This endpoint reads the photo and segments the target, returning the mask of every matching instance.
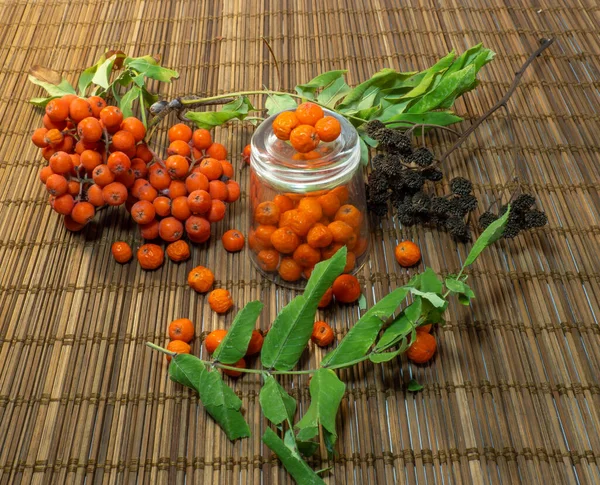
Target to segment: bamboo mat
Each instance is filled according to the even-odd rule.
[[[36,176],[42,160],[28,138],[42,115],[25,101],[42,92],[27,82],[26,72],[34,63],[54,67],[71,80],[108,48],[119,48],[132,55],[161,53],[164,65],[180,71],[180,80],[161,88],[165,96],[277,87],[276,69],[259,36],[266,36],[280,62],[283,90],[326,70],[347,68],[352,85],[362,81],[380,68],[423,69],[453,48],[461,51],[481,41],[497,53],[495,61],[482,70],[480,87],[457,102],[456,111],[467,118],[462,127],[501,97],[520,65],[542,36],[556,36],[558,41],[531,66],[510,103],[516,123],[516,139],[524,160],[517,172],[549,215],[549,226],[494,245],[469,271],[477,298],[470,309],[451,303],[446,327],[438,330],[439,352],[431,365],[419,368],[400,359],[385,365],[363,364],[340,373],[349,386],[338,417],[339,441],[334,459],[328,460],[324,451],[310,462],[315,468],[332,467],[327,483],[511,484],[600,483],[600,330],[599,188],[600,76],[599,6],[592,0],[534,0],[530,2],[461,0],[427,2],[280,0],[251,1],[61,0],[35,1],[3,0],[0,11],[0,484],[37,483],[107,483],[288,484],[292,481],[260,439],[267,423],[259,418],[258,380],[249,375],[235,383],[254,436],[232,445],[204,412],[194,393],[168,381],[166,359],[144,347],[145,340],[165,344],[167,322],[186,315],[198,324],[192,351],[203,356],[202,338],[212,329],[230,325],[233,315],[219,317],[209,310],[205,298],[189,290],[185,275],[195,264],[211,266],[219,283],[232,290],[237,307],[258,297],[266,303],[261,326],[265,328],[292,295],[269,284],[249,265],[247,254],[224,254],[218,238],[227,228],[247,229],[248,220],[244,196],[214,229],[210,244],[194,248],[191,261],[180,265],[169,263],[157,272],[142,272],[136,263],[120,267],[110,256],[110,243],[121,238],[139,244],[133,225],[123,211],[106,211],[82,234],[67,234],[51,209]],[[469,249],[436,230],[397,227],[392,219],[372,224],[372,253],[361,275],[369,305],[414,274],[395,264],[392,251],[398,239],[414,239],[424,252],[424,264],[443,274],[456,272]],[[515,166],[504,112],[498,112],[445,165],[447,178],[461,174],[472,179],[482,203],[512,192]],[[231,124],[215,134],[231,150],[234,166],[241,167],[240,152],[251,136],[252,127]],[[324,311],[341,338],[360,315],[355,306]],[[281,381],[306,409],[308,395],[307,380]],[[300,365],[316,367],[324,351],[312,347]],[[425,386],[422,393],[409,394],[404,387],[412,376]],[[452,140],[435,134],[428,141],[440,151]],[[248,172],[240,172],[243,191],[248,190]]]

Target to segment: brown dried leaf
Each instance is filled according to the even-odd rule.
[[[124,59],[128,56],[122,51],[120,50],[110,50],[105,53],[105,58],[108,59],[113,56],[117,56],[116,57],[114,64],[114,68],[119,69],[122,67]]]
[[[40,65],[34,65],[29,69],[29,74],[34,77],[41,81],[49,83],[54,85],[58,85],[62,80],[62,76],[57,72],[53,70]]]

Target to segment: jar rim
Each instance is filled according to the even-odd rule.
[[[325,115],[335,117],[341,124],[341,134],[335,141],[327,143],[321,142],[315,151],[320,157],[306,160],[307,156],[297,157],[298,153],[287,143],[275,137],[272,127],[273,121],[279,113],[271,116],[263,121],[252,137],[250,165],[260,179],[277,189],[296,192],[308,192],[331,188],[347,182],[352,178],[360,163],[360,152],[359,137],[357,131],[346,118],[331,110],[324,108]]]

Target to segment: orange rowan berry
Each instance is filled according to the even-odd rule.
[[[219,180],[213,180],[209,182],[209,192],[213,200],[217,200],[226,201],[228,197],[228,190],[227,185],[223,182]]]
[[[74,221],[70,215],[65,215],[63,221],[66,229],[72,232],[77,232],[84,228],[86,224],[81,224]]]
[[[278,223],[280,215],[280,211],[278,206],[274,203],[270,201],[266,201],[259,204],[256,208],[254,212],[254,221],[259,224],[270,225],[274,225]]]
[[[115,206],[119,205],[124,204],[126,200],[128,195],[127,188],[122,183],[118,182],[114,182],[105,186],[102,191],[104,200],[108,205]]]
[[[242,158],[245,163],[249,165],[250,164],[251,152],[251,145],[249,144],[245,146],[242,153]]]
[[[280,255],[278,251],[274,249],[263,249],[258,252],[257,257],[257,262],[260,268],[264,271],[269,272],[274,271],[278,268],[280,261]]]
[[[349,191],[347,187],[345,186],[340,186],[331,190],[329,193],[335,195],[338,199],[340,202],[340,204],[344,204],[348,201],[349,197]]]
[[[159,237],[159,220],[154,219],[148,223],[139,225],[140,233],[142,238],[148,240],[153,240]]]
[[[418,264],[421,258],[421,253],[419,248],[414,242],[408,241],[401,241],[396,247],[394,252],[396,260],[401,266],[406,267],[410,267]]]
[[[167,255],[172,261],[176,262],[180,262],[189,259],[190,255],[190,249],[188,243],[180,239],[167,245],[166,251]]]
[[[131,193],[134,197],[139,198],[139,191],[142,187],[146,186],[150,186],[149,182],[145,178],[136,179],[131,189]]]
[[[212,143],[212,139],[211,135],[209,131],[205,129],[198,129],[193,132],[192,137],[192,142],[194,147],[198,150],[204,150],[210,147]]]
[[[231,180],[227,180],[226,184],[228,195],[226,200],[228,203],[232,203],[239,199],[240,195],[240,188],[239,184],[235,181]]]
[[[141,159],[145,161],[144,162],[148,163],[152,161],[153,159],[153,154],[145,143],[141,143],[136,146],[136,157]]]
[[[69,115],[69,110],[70,102],[62,98],[56,98],[49,101],[45,108],[45,112],[49,119],[55,122],[61,122],[66,120]]]
[[[159,190],[163,190],[168,188],[171,182],[171,178],[165,169],[158,164],[157,164],[150,167],[149,172],[149,182],[155,189]]]
[[[50,166],[46,166],[41,169],[39,174],[41,182],[45,185],[49,176],[54,174],[54,173]]]
[[[49,130],[46,128],[41,127],[43,128],[40,128],[36,129],[32,135],[31,139],[34,144],[35,145],[40,148],[44,148],[48,146],[48,142],[45,141],[45,136]]]
[[[87,202],[79,202],[75,204],[70,215],[75,222],[82,224],[86,224],[94,218],[95,212],[95,207],[91,203]]]
[[[167,189],[162,191],[164,195],[166,195],[172,199],[183,196],[187,197],[188,193],[186,186],[184,181],[180,180],[172,180],[169,185]]]
[[[322,208],[318,200],[314,197],[303,197],[299,202],[297,209],[300,211],[305,213],[312,219],[313,223],[321,219],[323,215]]]
[[[191,141],[192,137],[192,131],[190,127],[182,123],[179,123],[174,125],[168,130],[168,134],[169,142],[172,142],[176,140],[181,140],[187,143]]]
[[[157,191],[152,185],[148,184],[144,184],[139,188],[138,193],[138,199],[143,200],[150,202],[154,202],[153,201],[158,195]]]
[[[78,123],[77,128],[77,132],[80,138],[86,142],[91,143],[97,142],[102,138],[103,134],[102,126],[99,121],[95,118],[91,117],[87,117]]]
[[[310,229],[307,235],[307,242],[311,247],[316,248],[322,248],[326,247],[332,243],[333,239],[333,235],[328,227],[322,224],[317,223]]]
[[[146,129],[142,121],[134,117],[128,117],[123,120],[120,125],[120,129],[124,131],[129,132],[133,137],[136,143],[142,141],[146,134]]]
[[[334,217],[337,212],[341,206],[340,201],[336,195],[330,192],[329,193],[319,196],[317,200],[318,200],[322,208],[323,214],[328,217]]]
[[[301,278],[302,274],[302,267],[293,259],[289,257],[286,257],[281,260],[278,270],[279,276],[284,280],[290,282],[296,281]]]
[[[179,196],[172,200],[171,208],[171,212],[172,216],[181,221],[185,221],[192,214],[188,204],[188,200],[187,196]]]
[[[171,178],[182,178],[186,176],[188,172],[189,168],[189,163],[186,158],[180,155],[171,155],[166,159],[165,164],[167,171]]]
[[[183,157],[191,157],[191,148],[188,143],[187,143],[182,140],[176,140],[171,142],[167,150],[167,155],[179,155]]]
[[[321,254],[319,250],[313,248],[309,245],[305,243],[306,244],[300,244],[295,250],[293,254],[293,258],[298,264],[304,268],[312,268],[319,262],[321,258]]]
[[[206,158],[201,161],[199,167],[199,171],[206,176],[209,181],[219,179],[223,173],[223,169],[221,164],[218,159],[212,158]]]
[[[346,264],[344,268],[343,273],[350,273],[355,268],[356,262],[356,257],[354,253],[348,250],[346,260]]]
[[[73,196],[75,196],[79,195],[80,187],[80,183],[76,180],[72,179],[68,181],[67,186],[68,184],[67,193]]]
[[[296,234],[290,228],[284,227],[276,230],[272,233],[271,238],[271,242],[272,246],[282,254],[286,254],[293,253],[295,249],[299,246],[300,240]]]
[[[180,340],[173,340],[167,345],[166,349],[172,352],[179,354],[190,354],[192,348],[187,343]],[[167,361],[171,361],[172,356],[167,354],[166,357]],[[150,268],[153,269],[155,268]]]
[[[203,190],[195,190],[188,195],[188,204],[190,209],[192,213],[197,214],[205,214],[209,212],[211,208],[212,204],[212,199],[210,195],[207,191]]]
[[[107,106],[100,110],[100,119],[105,127],[108,129],[114,129],[119,128],[123,119],[123,115],[121,111],[118,107],[114,106]]]
[[[291,111],[284,111],[276,116],[274,120],[272,125],[273,131],[276,137],[281,140],[289,140],[292,130],[297,127],[300,123],[295,113]]]
[[[53,174],[48,177],[45,185],[48,192],[53,196],[57,197],[67,193],[68,187],[68,183],[65,177],[61,175],[57,174]]]
[[[117,241],[112,244],[111,248],[111,252],[115,260],[119,263],[123,264],[131,260],[133,256],[132,250],[128,243],[121,241]]]
[[[343,274],[336,278],[332,286],[334,295],[337,300],[344,303],[350,303],[356,301],[360,297],[361,291],[361,287],[356,277],[348,274]]]
[[[313,326],[313,331],[311,336],[311,340],[320,347],[325,347],[329,345],[334,341],[335,337],[334,333],[331,327],[326,322],[322,321],[316,321]]]
[[[302,124],[314,126],[318,121],[324,117],[324,112],[322,108],[318,105],[314,103],[310,102],[304,102],[297,107],[295,113],[299,121],[299,124]]]
[[[331,287],[326,290],[318,305],[318,308],[324,308],[328,306],[331,302],[333,298],[333,288]]]
[[[350,226],[355,230],[359,228],[362,222],[363,218],[362,213],[353,205],[347,204],[341,206],[339,210],[336,212],[335,219],[337,221],[342,221],[346,223]]]
[[[262,249],[268,249],[272,247],[271,240],[272,235],[278,228],[273,225],[259,225],[255,230],[253,235],[256,242],[255,246],[257,246],[259,250]]]
[[[129,157],[124,153],[120,151],[115,151],[109,155],[107,161],[107,165],[110,171],[116,175],[124,172],[131,168],[131,162]]]
[[[264,338],[260,332],[254,329],[252,332],[250,341],[245,355],[250,356],[258,354],[261,350],[264,342]]]
[[[206,150],[206,155],[217,160],[226,160],[228,152],[224,145],[217,143],[213,142]]]
[[[292,130],[290,137],[290,143],[294,149],[301,153],[306,153],[316,149],[320,141],[318,134],[313,126],[302,124]]]
[[[290,198],[285,195],[280,194],[276,196],[275,196],[273,200],[274,203],[279,207],[280,211],[281,215],[282,214],[290,210],[294,209],[294,203]]]
[[[61,144],[64,139],[63,133],[59,130],[55,129],[51,129],[46,132],[44,139],[46,146],[50,145],[56,149],[57,145]]]
[[[112,136],[111,151],[121,151],[126,152],[133,149],[135,150],[135,146],[136,142],[134,136],[129,132],[124,130],[120,130],[115,133]]]
[[[102,207],[105,203],[103,193],[103,188],[96,184],[92,184],[87,191],[87,201],[96,207]]]
[[[52,199],[51,205],[52,209],[58,213],[63,215],[67,215],[71,214],[75,204],[72,194],[66,193]]]
[[[88,101],[82,98],[76,98],[71,101],[69,108],[69,117],[74,121],[72,122],[78,123],[84,119],[88,117],[93,117],[93,112],[91,107]]]
[[[102,187],[114,182],[114,176],[107,165],[102,164],[93,169],[92,175],[94,182],[98,185]]]
[[[46,113],[43,117],[43,124],[45,128],[49,130],[52,129],[64,130],[66,128],[67,122],[65,121],[52,121]]]
[[[185,185],[188,192],[190,193],[196,190],[201,190],[208,191],[209,187],[209,181],[207,177],[203,173],[197,172],[193,172],[185,179]]]
[[[197,266],[190,271],[188,275],[188,285],[196,291],[201,293],[205,293],[209,291],[212,286],[214,282],[214,276],[211,270],[205,267],[201,266]]]
[[[282,214],[279,223],[279,227],[285,227],[290,229],[299,236],[303,237],[307,235],[314,222],[308,214],[297,209],[293,209]]]
[[[354,233],[353,228],[344,221],[336,220],[327,226],[331,232],[334,242],[342,244],[346,244],[351,237],[352,237]]]
[[[225,215],[226,209],[226,205],[220,200],[216,200],[214,198],[211,202],[211,208],[209,212],[207,217],[210,222],[217,222],[223,219]]]
[[[148,171],[147,166],[145,161],[140,158],[135,158],[131,160],[131,169],[133,172],[136,179],[144,178],[148,175]]]
[[[70,172],[73,168],[73,162],[70,156],[66,152],[58,151],[51,156],[49,162],[50,166],[55,173],[60,174],[65,174]]]
[[[210,238],[211,232],[211,228],[210,223],[207,219],[198,216],[192,215],[186,220],[185,225],[185,229],[190,240],[194,242],[201,243],[205,242]]]
[[[222,243],[224,248],[229,252],[237,252],[243,249],[245,243],[245,239],[242,233],[236,229],[232,229],[225,232],[222,237]]]
[[[331,142],[338,138],[341,133],[341,124],[335,117],[331,116],[325,116],[317,121],[314,126],[321,141],[327,142]]]
[[[70,154],[74,151],[75,140],[73,136],[69,135],[65,135],[62,142],[54,146],[54,148],[58,151],[62,151],[66,152]]]
[[[219,329],[213,331],[208,334],[204,342],[207,351],[209,354],[213,354],[227,334],[227,330]]]
[[[232,307],[234,303],[229,291],[225,289],[216,289],[212,290],[208,297],[208,302],[212,310],[220,314],[225,313]]]
[[[229,369],[223,369],[223,373],[231,377],[237,378],[243,374],[244,373],[240,371],[236,371]],[[239,360],[231,366],[243,369],[247,368],[246,362],[243,357]]]
[[[48,160],[49,161],[51,157],[56,151],[53,147],[49,146],[45,147],[46,148],[41,149],[41,153],[44,159]]]
[[[107,105],[106,101],[102,98],[98,96],[91,96],[87,98],[88,103],[89,103],[92,110],[92,113],[95,118],[99,118],[101,110],[107,106]]]
[[[97,166],[102,164],[102,158],[101,154],[95,151],[91,150],[84,150],[80,156],[80,160],[81,164],[86,171],[91,173]]]
[[[164,259],[164,253],[163,249],[159,246],[155,244],[148,243],[143,245],[138,249],[137,254],[137,258],[140,265],[143,269],[149,270],[153,270],[158,268],[163,265]]]
[[[431,360],[437,349],[437,343],[434,336],[424,331],[417,331],[415,340],[408,349],[406,353],[408,359],[418,364],[423,364]]]
[[[179,239],[183,236],[184,231],[184,227],[181,221],[171,216],[163,219],[159,223],[159,235],[164,241],[171,242],[175,241]]]
[[[225,160],[219,160],[220,163],[222,167],[222,176],[226,177],[229,179],[233,178],[234,174],[234,170],[232,165],[229,161]]]
[[[336,243],[332,242],[334,243],[332,243],[326,247],[322,248],[321,251],[322,260],[330,259],[342,246],[342,244]]]
[[[152,202],[155,209],[156,214],[160,217],[166,217],[171,215],[171,206],[172,202],[170,198],[163,196],[157,196]]]
[[[155,218],[156,212],[152,203],[146,200],[140,200],[132,206],[131,215],[134,221],[139,224],[146,224],[150,222]]]
[[[171,322],[168,327],[168,332],[169,338],[173,341],[182,341],[188,343],[193,339],[195,331],[193,322],[186,318],[179,318]]]

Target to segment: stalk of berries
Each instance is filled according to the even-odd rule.
[[[466,216],[477,208],[477,201],[473,195],[471,182],[463,178],[455,178],[450,183],[451,193],[445,196],[437,196],[426,193],[423,189],[427,180],[435,182],[442,180],[444,174],[437,168],[432,167],[434,160],[432,152],[424,147],[413,149],[410,138],[405,134],[397,130],[386,128],[380,121],[372,121],[367,124],[366,128],[368,135],[379,142],[378,148],[380,152],[372,158],[372,170],[368,177],[367,192],[367,203],[370,211],[381,217],[388,213],[388,200],[395,210],[398,221],[404,226],[423,225],[432,225],[447,231],[458,241],[468,241],[471,237],[471,231],[465,220]]]
[[[210,236],[210,225],[224,218],[227,204],[239,199],[240,187],[233,179],[233,167],[227,160],[227,149],[221,144],[213,142],[210,132],[204,129],[193,130],[188,126],[179,122],[168,130],[169,144],[164,161],[145,144],[146,129],[142,121],[134,117],[123,118],[122,112],[116,106],[108,106],[102,98],[95,96],[85,99],[70,94],[48,102],[43,122],[45,126],[36,130],[32,137],[33,143],[41,149],[42,155],[49,163],[40,170],[40,178],[50,195],[50,202],[53,209],[64,216],[65,227],[72,231],[79,231],[94,218],[96,212],[103,207],[124,205],[139,226],[142,237],[148,240],[159,238],[170,243],[177,241],[186,235],[191,242],[205,242]]]

